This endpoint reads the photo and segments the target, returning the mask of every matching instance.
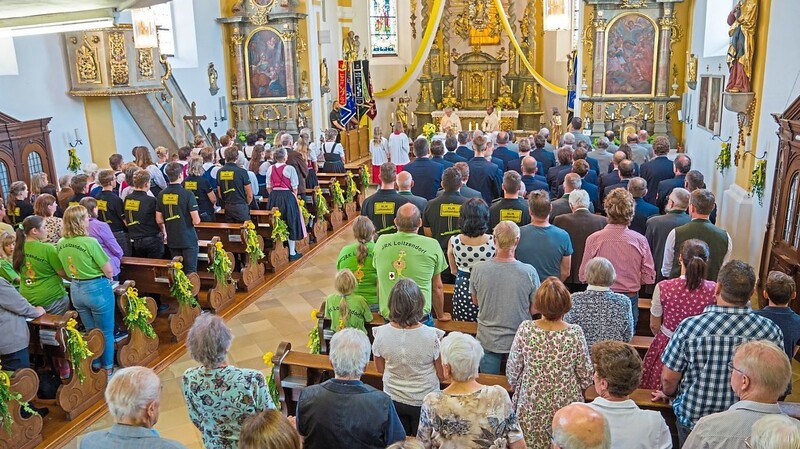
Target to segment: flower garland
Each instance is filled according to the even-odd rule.
[[[240,142],[246,142],[246,138],[247,134],[243,131],[239,131],[237,135],[237,140]]]
[[[33,415],[38,415],[38,413],[31,408],[28,402],[22,401],[22,397],[20,393],[16,392],[11,392],[10,387],[10,378],[8,374],[2,371],[2,366],[0,366],[0,422],[3,426],[8,434],[11,435],[11,427],[13,423],[13,418],[9,410],[8,404],[12,400],[16,402],[27,412]]]
[[[763,207],[763,200],[766,178],[766,160],[758,160],[755,165],[753,172],[752,172],[749,180],[750,186],[750,194],[758,197],[759,205]]]
[[[268,366],[269,373],[266,380],[269,393],[273,403],[277,408],[279,406],[280,402],[279,392],[274,378],[273,368],[274,364],[272,361],[274,354],[273,352],[268,352],[264,354],[263,359],[264,363]]]
[[[368,167],[366,163],[360,167],[360,172],[359,172],[361,187],[365,193],[369,185],[369,172],[370,172]]]
[[[723,176],[725,171],[731,167],[731,144],[728,142],[722,142],[721,147],[721,151],[715,160],[715,165],[717,169]]]
[[[82,335],[76,328],[77,324],[76,320],[71,318],[67,322],[65,329],[67,335],[66,339],[66,345],[70,360],[73,372],[78,376],[80,383],[84,383],[85,377],[81,367],[81,362],[87,358],[91,357],[95,354],[89,350],[86,342]]]
[[[436,125],[432,123],[426,123],[423,127],[422,131],[423,133],[430,142],[436,133]]]
[[[319,221],[326,215],[330,212],[320,187],[317,187],[315,191],[315,199],[317,207],[316,208],[316,216]]]
[[[309,339],[306,346],[309,350],[311,354],[320,354],[321,350],[319,328],[317,324],[318,316],[318,309],[313,309],[311,313],[312,320],[314,321],[314,325],[308,334]]]
[[[225,250],[221,241],[217,241],[215,245],[214,257],[210,266],[208,267],[208,271],[213,272],[214,277],[218,284],[223,284],[228,282],[231,278],[232,268],[232,264]]]
[[[275,224],[272,232],[272,236],[273,240],[277,243],[282,243],[289,240],[289,231],[287,223],[281,218],[281,214],[279,210],[276,210],[274,214],[274,220]]]
[[[146,306],[146,302],[139,296],[137,288],[129,287],[126,292],[128,303],[127,313],[124,319],[126,326],[138,328],[149,339],[155,338],[156,334],[150,322],[152,318],[152,314]]]
[[[355,196],[358,192],[358,188],[354,180],[354,176],[352,172],[347,172],[347,178],[346,185],[347,193],[345,199],[346,202],[350,203],[354,201]]]
[[[298,205],[303,218],[303,222],[307,225],[311,222],[312,215],[311,214],[306,208],[305,206],[305,202],[302,198],[298,198]]]
[[[68,151],[68,157],[69,155],[68,164],[68,170],[74,173],[79,173],[81,165],[81,160],[77,155],[76,148],[72,147]]]
[[[174,272],[173,273],[174,282],[170,287],[170,294],[182,305],[187,305],[191,307],[200,307],[194,295],[192,295],[193,286],[191,282],[183,271],[182,263],[176,261],[173,265]]]
[[[338,182],[334,181],[331,187],[331,192],[334,204],[342,208],[345,203],[344,193],[341,187]]]
[[[265,256],[259,244],[257,231],[255,231],[255,224],[251,221],[247,221],[246,240],[246,251],[250,260],[250,264],[255,264]]]

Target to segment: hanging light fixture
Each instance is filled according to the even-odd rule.
[[[570,16],[571,0],[544,0],[544,20],[543,27],[545,31],[570,30]]]
[[[138,8],[131,11],[135,48],[154,48],[158,47],[158,38],[155,18],[155,14],[151,8]]]

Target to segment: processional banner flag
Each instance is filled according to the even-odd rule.
[[[339,59],[338,64],[338,76],[337,80],[338,88],[338,102],[342,107],[346,102],[346,91],[347,69],[347,62]]]
[[[571,88],[568,93],[567,111],[574,111],[575,105],[577,86],[577,73],[578,67],[577,52],[573,50],[573,57],[571,61],[573,65],[572,70],[572,75],[573,79],[567,84],[571,84]]]
[[[345,88],[341,91],[345,91],[345,101],[341,103],[340,114],[341,119],[340,122],[345,127],[353,118],[357,118],[357,107],[353,90],[353,80],[352,82],[353,75],[352,66],[346,64],[345,77]]]
[[[373,121],[377,115],[377,111],[376,104],[373,94],[369,64],[370,61],[364,60],[362,65],[364,74],[363,78],[366,85],[366,105],[368,109],[365,114]]]
[[[355,100],[358,110],[358,121],[366,114],[372,119],[376,116],[375,102],[372,97],[371,86],[371,81],[369,71],[369,61],[365,60],[361,60],[353,62],[353,84]]]

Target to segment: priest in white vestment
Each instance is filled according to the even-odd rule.
[[[440,125],[440,130],[447,134],[451,132],[456,134],[462,130],[460,119],[453,109],[448,107],[444,111],[444,115],[441,120]]]
[[[482,128],[484,132],[489,133],[500,131],[500,118],[497,112],[493,106],[489,106],[486,111],[487,114],[482,123]]]

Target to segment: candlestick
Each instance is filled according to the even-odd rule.
[[[459,83],[459,91],[460,95],[463,95],[463,80],[460,80]]]
[[[472,128],[472,122],[469,122],[469,130],[471,133],[473,129]]]
[[[444,94],[444,80],[441,80],[441,90],[443,96]]]

